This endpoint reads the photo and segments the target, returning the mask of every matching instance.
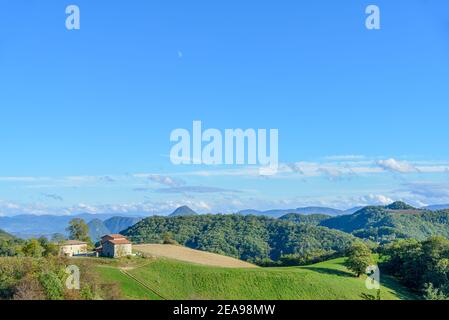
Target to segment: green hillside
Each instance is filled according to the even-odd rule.
[[[195,249],[226,255],[248,261],[270,258],[277,261],[282,255],[301,254],[310,253],[316,251],[331,253],[338,252],[343,252],[354,239],[351,235],[336,230],[305,224],[300,224],[287,221],[260,216],[224,215],[202,215],[200,216],[174,217],[150,217],[140,222],[123,232],[133,243],[162,243],[164,234],[170,233],[179,244]]]
[[[418,210],[405,204],[398,202],[386,207],[367,207],[362,209],[351,215],[335,217],[322,221],[320,225],[333,229],[340,230],[354,235],[361,238],[383,242],[406,238],[414,238],[420,240],[424,240],[431,236],[440,236],[449,237],[449,210],[443,210],[434,212],[426,210]]]
[[[14,239],[15,237],[4,231],[0,229],[0,241],[8,241]]]
[[[366,290],[364,279],[355,278],[343,265],[343,258],[305,267],[275,268],[234,269],[203,266],[164,259],[157,259],[143,266],[123,272],[110,266],[99,266],[97,269],[104,279],[108,279],[119,283],[125,296],[130,299],[178,299],[182,300],[191,299],[206,299],[210,300],[229,299],[245,300],[250,299],[262,300],[266,299],[307,300],[362,300],[364,295],[376,295],[375,291]],[[393,280],[384,278],[384,285],[381,289],[381,298],[386,300],[407,299],[416,298],[411,295]]]

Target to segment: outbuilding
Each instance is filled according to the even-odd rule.
[[[102,237],[100,242],[101,244],[97,251],[99,255],[103,257],[118,258],[132,255],[132,243],[125,237],[119,234],[113,234],[107,235]]]

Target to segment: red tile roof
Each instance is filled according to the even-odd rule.
[[[108,240],[105,242],[109,242],[115,245],[128,244],[132,244],[129,240],[125,239],[118,239],[116,240]]]
[[[109,234],[111,235],[106,235],[101,238],[104,239],[102,238],[114,239],[125,239],[127,238],[122,235],[118,234]]]

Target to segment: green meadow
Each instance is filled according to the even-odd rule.
[[[376,296],[378,292],[366,289],[364,278],[356,278],[343,266],[344,259],[338,259],[303,267],[273,268],[235,269],[205,266],[165,259],[155,259],[143,265],[133,268],[121,269],[117,266],[111,265],[97,266],[97,270],[105,280],[118,283],[124,296],[129,299],[149,299],[188,300],[192,299],[223,300],[248,300],[252,299],[257,300],[362,300],[369,296]],[[381,281],[383,285],[380,292],[382,300],[417,299],[391,278],[384,277]]]

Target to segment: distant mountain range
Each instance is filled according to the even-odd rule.
[[[332,208],[326,207],[302,207],[304,208],[288,209],[270,210],[266,211],[262,211],[251,209],[243,210],[238,212],[238,214],[243,215],[249,215],[264,216],[276,218],[279,218],[288,214],[300,214],[305,215],[320,214],[332,216],[335,216],[351,214],[361,209],[363,207],[357,207],[346,210],[340,210]]]
[[[90,238],[95,242],[100,240],[103,235],[110,234],[117,234],[141,221],[141,218],[123,217],[113,217],[104,221],[98,219],[94,219],[88,223],[90,234]]]
[[[7,217],[0,217],[0,229],[1,229],[17,237],[26,239],[40,236],[51,237],[53,234],[58,233],[66,235],[66,229],[70,221],[75,218],[79,218],[82,219],[88,223],[94,220],[97,221],[92,224],[96,226],[98,234],[105,230],[99,222],[108,222],[106,227],[108,230],[113,229],[114,231],[123,226],[123,230],[129,227],[129,223],[140,220],[140,218],[134,217],[117,217],[113,214],[79,214],[81,215],[65,216],[43,215],[22,215]]]
[[[444,210],[449,209],[449,204],[444,204],[440,205],[432,205],[422,208],[424,209],[433,211]]]

